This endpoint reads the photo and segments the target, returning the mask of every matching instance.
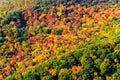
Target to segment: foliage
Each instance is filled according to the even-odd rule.
[[[120,28],[120,11],[119,7],[112,6],[112,8],[107,4],[112,4],[108,0],[104,0],[96,2],[95,0],[50,0],[49,1],[45,0],[31,0],[33,1],[26,0],[18,1],[12,0],[7,10],[5,7],[0,11],[0,80],[40,80],[79,80],[98,80],[98,79],[102,80],[106,79],[107,80],[111,80],[118,79],[120,74]]]

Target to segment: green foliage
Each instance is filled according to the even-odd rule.
[[[114,52],[106,54],[103,59],[98,57],[97,59],[93,60],[91,56],[90,57],[91,53],[93,55],[101,56],[101,54],[97,54],[97,52],[95,55],[95,50],[97,49],[91,48],[91,50],[89,50],[85,48],[82,48],[80,49],[76,51],[76,49],[68,54],[68,52],[65,56],[63,55],[62,55],[56,58],[52,59],[48,60],[50,61],[44,62],[35,68],[33,68],[33,72],[29,71],[28,72],[25,76],[24,79],[28,80],[27,79],[31,80],[32,79],[36,79],[36,74],[40,78],[44,80],[45,79],[53,79],[53,77],[46,71],[49,69],[57,69],[58,72],[59,70],[58,77],[57,76],[55,77],[59,79],[60,80],[73,80],[72,75],[72,73],[70,69],[67,68],[71,68],[74,65],[82,65],[83,67],[83,71],[80,73],[76,75],[78,75],[82,77],[80,78],[88,80],[91,78],[97,79],[98,78],[104,79],[103,74],[104,76],[107,75],[112,75],[112,73],[114,78],[120,77],[118,76],[119,74],[119,67],[117,67],[117,71],[116,73],[115,70],[112,69],[116,69],[113,65],[114,65],[116,64],[111,65],[111,61],[109,60],[113,60],[113,59],[118,57],[119,55],[114,53]],[[96,71],[99,71],[99,76],[95,77],[93,77],[93,73]],[[101,44],[102,46],[102,43],[99,44],[93,43],[94,44],[96,45],[97,46],[95,47],[100,47]],[[99,51],[101,51],[104,49],[100,48],[99,49]],[[111,45],[111,46],[115,46],[113,45],[115,44]],[[87,51],[84,50],[86,49]],[[30,76],[32,77],[27,77]],[[105,47],[104,45],[103,47]],[[90,56],[89,54],[90,52]],[[110,72],[111,71],[113,72]]]
[[[5,37],[0,37],[0,42],[4,42],[6,39]]]
[[[40,80],[52,80],[54,79],[50,76],[45,76]]]
[[[48,28],[44,28],[43,31],[44,34],[50,34],[51,32],[52,31]]]
[[[26,39],[26,37],[24,36],[22,37],[18,37],[17,40],[19,42],[25,41]]]
[[[109,59],[105,59],[101,64],[100,66],[101,74],[103,75],[107,72],[109,71],[110,67],[110,63]]]
[[[58,35],[62,35],[63,30],[61,29],[56,29],[54,32],[54,34]]]
[[[25,51],[28,47],[29,49],[29,45],[30,45],[28,42],[24,41],[22,43],[22,49]]]
[[[61,69],[58,76],[58,80],[73,80],[71,75],[71,71],[67,69]]]
[[[81,77],[82,75],[82,79],[88,80],[92,77],[89,75],[91,75],[87,70],[83,70],[80,74]]]
[[[20,12],[11,11],[7,17],[4,22],[4,24],[6,24],[10,23],[11,20],[16,20],[21,18],[20,14],[21,16],[21,12],[19,11]]]
[[[8,56],[13,54],[14,53],[10,51],[6,51],[1,55],[6,56]]]
[[[88,6],[95,5],[94,2],[92,3],[93,0],[84,0],[86,1],[78,0],[57,0],[59,1],[53,0],[32,0],[34,6],[30,9],[27,7],[24,9],[17,7],[18,9],[17,11],[13,10],[5,12],[6,16],[0,14],[0,49],[0,78],[2,77],[7,78],[4,80],[20,80],[18,79],[25,80],[75,80],[79,79],[86,80],[102,80],[107,79],[109,75],[113,80],[119,78],[120,72],[120,37],[119,24],[120,20],[116,18],[117,11],[118,9],[105,8],[103,9],[98,6],[98,9],[96,6],[88,8],[84,7],[80,7],[79,3],[88,7]],[[28,4],[29,0],[23,0],[19,4],[13,0],[11,10],[13,6],[30,6]],[[114,15],[113,17],[109,10],[113,11]],[[58,15],[62,15],[59,18]],[[110,17],[112,19],[106,19]],[[37,4],[35,3],[33,2],[37,2]],[[75,27],[79,26],[79,28]],[[47,5],[52,4],[53,5]]]
[[[23,79],[26,80],[36,80],[35,74],[34,76],[30,71],[29,73],[25,75]]]

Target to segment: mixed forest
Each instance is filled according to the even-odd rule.
[[[120,0],[9,0],[5,0],[0,3],[0,80],[120,80]]]

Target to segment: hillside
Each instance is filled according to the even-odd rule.
[[[26,0],[12,0],[10,3],[1,4],[0,11],[0,80],[119,80],[120,78],[120,21],[120,11],[119,2],[108,0],[56,0],[30,0],[32,1]]]

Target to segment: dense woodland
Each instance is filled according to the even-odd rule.
[[[0,80],[120,80],[120,5],[119,0],[10,0],[12,1],[5,2],[0,4]]]

